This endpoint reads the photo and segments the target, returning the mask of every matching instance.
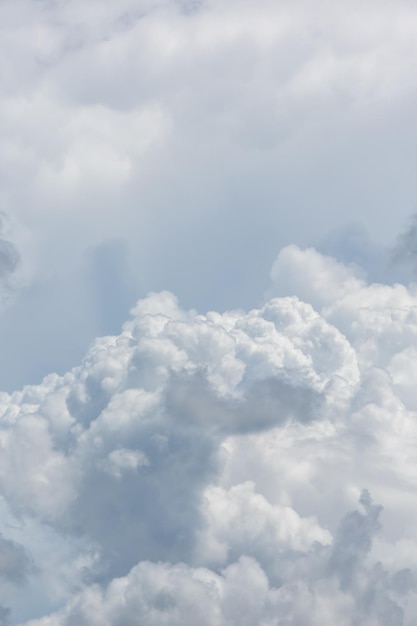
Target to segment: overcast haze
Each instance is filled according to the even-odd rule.
[[[414,456],[417,439],[417,294],[416,157],[417,135],[417,9],[412,2],[273,0],[3,0],[0,4],[0,594],[0,624],[35,626],[258,626],[414,626],[417,619],[417,463]]]

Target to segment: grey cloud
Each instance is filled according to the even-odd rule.
[[[201,526],[201,502],[203,489],[214,480],[219,470],[218,450],[222,439],[226,436],[266,430],[278,425],[284,425],[290,418],[304,422],[312,420],[319,405],[320,396],[312,391],[273,380],[254,383],[243,401],[237,402],[220,398],[210,387],[205,377],[201,373],[190,377],[174,376],[167,382],[161,405],[151,416],[139,418],[128,433],[116,435],[117,439],[103,443],[100,456],[104,454],[106,446],[118,446],[122,449],[140,450],[147,462],[136,471],[110,476],[106,474],[106,466],[92,462],[87,465],[77,498],[68,515],[71,528],[86,535],[101,546],[102,556],[107,577],[121,575],[141,560],[189,561],[195,549],[196,532]],[[89,423],[98,417],[104,407],[91,398],[84,410],[90,417]],[[87,379],[87,388],[91,394],[90,384]]]
[[[16,543],[5,538],[0,533],[0,575],[5,581],[16,582],[23,582],[32,567],[32,563],[23,546],[16,544]]]
[[[3,605],[3,600],[8,595],[6,590],[17,589],[18,595],[26,592],[24,588],[27,583],[29,576],[33,574],[35,570],[34,563],[23,546],[11,540],[6,538],[0,532],[0,597],[2,601],[0,605],[0,626],[10,626],[11,610]]]
[[[380,562],[369,566],[366,560],[371,550],[373,538],[380,528],[379,517],[382,510],[382,506],[374,504],[368,491],[364,490],[361,495],[360,500],[365,512],[361,513],[357,511],[348,514],[342,521],[337,532],[328,565],[329,573],[338,576],[342,591],[350,591],[355,599],[355,607],[352,624],[368,623],[372,620],[379,624],[386,626],[402,626],[404,618],[404,610],[396,601],[397,591],[400,595],[407,594],[410,590],[410,580],[412,576],[410,570],[403,570],[390,575],[383,567]],[[416,584],[412,584],[413,592]]]
[[[86,469],[74,507],[69,512],[70,526],[88,536],[101,547],[106,577],[113,577],[124,573],[140,560],[189,560],[193,549],[195,529],[201,524],[199,507],[202,489],[215,476],[217,468],[216,455],[218,442],[200,425],[187,425],[161,407],[155,414],[144,420],[139,420],[126,437],[118,437],[117,443],[132,450],[140,450],[146,459],[146,465],[130,472],[124,472],[122,476],[109,475],[99,462]],[[116,442],[109,443],[112,450]]]
[[[211,430],[219,435],[233,435],[267,430],[278,425],[284,425],[290,418],[300,422],[308,422],[317,416],[323,398],[321,394],[309,388],[292,384],[282,380],[271,378],[253,382],[247,390],[243,401],[223,399],[214,393],[204,375],[200,373],[191,377],[174,377],[167,389],[167,405],[178,417],[181,426],[198,423],[202,428]]]
[[[4,239],[0,239],[0,278],[3,278],[10,274],[14,272],[18,264],[19,260],[19,255],[15,246],[11,242]]]
[[[9,280],[18,267],[20,259],[19,253],[15,245],[9,240],[3,237],[4,229],[5,215],[0,212],[0,285],[4,288],[12,288]]]
[[[83,383],[81,395],[79,389],[71,390],[66,398],[66,405],[70,414],[78,423],[82,423],[88,426],[92,422],[96,419],[106,407],[110,401],[111,395],[102,388],[101,383],[93,374],[88,374]]]
[[[176,0],[178,5],[185,14],[190,15],[200,10],[205,4],[205,0]]]
[[[393,263],[391,250],[388,244],[377,243],[372,236],[372,230],[367,230],[357,221],[335,230],[318,239],[314,246],[318,250],[325,254],[337,259],[345,264],[354,264],[358,267],[363,268],[369,282],[381,282],[385,283],[406,282],[407,276],[403,268],[397,263]]]
[[[336,535],[329,564],[329,569],[330,573],[337,572],[340,579],[342,589],[348,589],[352,584],[352,580],[358,568],[363,562],[365,558],[370,551],[374,534],[379,528],[379,523],[378,519],[382,510],[381,506],[374,505],[370,496],[369,492],[366,490],[361,493],[360,502],[365,510],[365,514],[355,511],[347,515],[343,520]]]
[[[392,251],[392,260],[393,264],[404,264],[410,266],[414,274],[417,272],[417,215],[413,215],[409,220],[408,228],[398,237],[395,245]]]
[[[10,609],[6,608],[7,607],[0,606],[0,625],[3,626],[9,626],[10,624],[10,619],[9,621],[10,613]]]

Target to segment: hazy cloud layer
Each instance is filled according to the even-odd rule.
[[[252,625],[411,625],[416,619],[417,544],[415,540],[417,467],[415,455],[417,397],[412,363],[417,332],[417,294],[414,286],[370,284],[357,271],[313,250],[291,247],[282,250],[273,267],[273,292],[278,293],[257,310],[202,314],[181,309],[171,293],[152,294],[138,302],[120,334],[95,340],[80,366],[61,376],[50,374],[41,384],[1,396],[0,463],[1,515],[0,576],[5,580],[0,602],[10,609],[10,622],[37,626],[165,624]]]
[[[335,5],[332,1],[208,0],[193,2],[174,0],[63,1],[5,0],[0,5],[1,42],[0,47],[0,208],[14,218],[16,244],[28,282],[13,310],[0,323],[0,341],[9,354],[7,366],[0,364],[1,387],[13,390],[29,382],[39,382],[48,371],[65,371],[80,361],[88,343],[104,332],[118,332],[125,316],[124,308],[152,290],[172,290],[187,308],[222,310],[256,305],[267,285],[266,276],[277,250],[291,243],[326,247],[330,233],[341,233],[335,254],[349,261],[358,258],[381,281],[384,251],[415,206],[416,87],[414,77],[417,54],[415,38],[416,7],[407,0],[392,3],[357,0]],[[345,225],[353,222],[366,236],[353,240]],[[31,326],[24,322],[27,310],[31,311]],[[117,290],[118,299],[105,296]],[[383,250],[379,257],[368,252]]]

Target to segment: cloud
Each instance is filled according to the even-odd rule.
[[[18,255],[16,250],[12,243],[4,239],[0,239],[0,274],[1,278],[3,278],[14,271],[16,267],[18,260]]]
[[[360,499],[366,514],[355,511],[346,515],[339,528],[333,548],[316,543],[308,554],[293,552],[290,560],[280,559],[280,585],[272,587],[265,572],[255,559],[244,555],[219,572],[205,568],[193,568],[183,563],[177,564],[143,562],[133,568],[126,577],[113,580],[104,591],[97,586],[88,589],[73,599],[65,609],[48,618],[29,622],[27,626],[68,626],[76,621],[79,624],[135,624],[138,620],[146,626],[155,626],[161,624],[204,624],[208,626],[234,624],[260,624],[317,625],[329,626],[333,623],[350,624],[362,623],[392,625],[403,624],[403,611],[396,601],[397,596],[416,586],[409,571],[398,572],[393,578],[378,564],[370,568],[364,560],[370,549],[380,507],[373,505],[368,492],[363,492]],[[253,526],[259,518],[259,514],[246,520]]]
[[[113,240],[126,244],[126,276],[132,276],[132,302],[154,289],[174,291],[185,307],[227,309],[259,303],[275,251],[291,243],[306,247],[355,221],[371,233],[377,249],[386,246],[414,204],[414,118],[416,91],[412,77],[416,58],[414,32],[415,8],[406,0],[396,5],[354,2],[355,10],[321,0],[317,11],[307,1],[274,3],[269,0],[221,3],[214,0],[197,3],[151,0],[89,3],[88,8],[75,0],[63,4],[8,0],[1,5],[2,41],[0,72],[2,77],[0,166],[2,178],[1,206],[15,219],[19,233],[15,241],[31,284],[0,329],[0,341],[13,345],[17,360],[0,373],[9,390],[38,381],[52,369],[62,373],[81,360],[84,347],[102,332],[117,333],[124,317],[121,312],[104,321],[100,308],[106,268],[95,274],[98,288],[91,286],[91,257]],[[21,341],[22,319],[28,309],[35,311],[27,340]],[[54,335],[57,308],[64,331]],[[34,356],[43,336],[43,360]],[[361,259],[372,266],[376,259],[362,254]],[[357,257],[357,250],[350,247],[347,260]]]
[[[2,304],[7,301],[8,296],[13,292],[15,286],[14,283],[15,274],[19,264],[20,256],[16,247],[10,240],[3,236],[7,228],[7,215],[0,213],[0,278],[1,300]]]
[[[0,624],[5,626],[9,625],[10,609],[3,603],[7,604],[7,600],[16,593],[20,593],[24,590],[28,576],[33,575],[34,571],[33,562],[31,557],[23,546],[11,540],[7,539],[0,533],[0,581],[1,585],[0,598]]]
[[[101,546],[104,564],[108,563],[113,574],[123,572],[141,558],[189,558],[193,550],[195,529],[199,526],[201,491],[218,472],[218,447],[225,435],[265,430],[294,418],[303,421],[314,419],[314,407],[330,374],[324,364],[317,373],[304,352],[265,316],[283,316],[285,325],[291,324],[285,303],[277,302],[250,314],[224,314],[223,327],[213,314],[207,318],[179,310],[174,297],[167,293],[151,296],[136,307],[136,315],[119,338],[105,338],[96,342],[81,368],[46,384],[46,395],[17,424],[7,443],[16,472],[13,484],[9,484],[4,469],[4,484],[15,507],[45,518],[56,527],[86,534]],[[301,307],[298,325],[309,324],[310,309]],[[342,340],[341,352],[332,366],[343,368],[346,357]],[[299,377],[289,382],[285,369],[286,359]],[[331,328],[318,323],[316,333],[334,335]],[[264,341],[266,332],[276,344],[275,352]],[[132,488],[137,495],[132,501],[129,495]],[[37,445],[28,453],[29,441]]]
[[[392,252],[392,262],[395,264],[406,264],[410,265],[414,273],[416,270],[417,240],[417,218],[414,214],[409,221],[409,225],[406,231],[401,234],[397,239],[396,243]]]
[[[21,275],[27,283],[0,318],[1,361],[0,435],[0,621],[16,624],[127,624],[139,618],[144,624],[297,625],[416,624],[416,388],[417,286],[387,283],[381,271],[372,271],[415,200],[415,115],[416,9],[406,0],[395,4],[355,1],[343,7],[326,0],[311,2],[131,0],[52,3],[6,0],[1,3],[0,204],[13,223],[0,231],[0,297],[10,296]],[[322,246],[328,256],[311,246],[334,232],[345,232],[346,222],[359,222],[359,230]],[[412,251],[413,226],[400,245]],[[371,233],[375,253],[367,253],[366,231]],[[127,307],[137,300],[128,320],[123,324]],[[266,273],[278,249],[269,284]]]
[[[61,376],[52,373],[39,385],[0,395],[0,486],[3,510],[0,530],[3,534],[9,583],[0,603],[11,608],[11,623],[44,625],[136,623],[139,614],[143,623],[274,624],[278,618],[286,624],[411,624],[417,615],[415,523],[417,508],[411,496],[415,483],[415,387],[406,365],[417,326],[414,315],[417,299],[413,286],[368,284],[356,267],[344,265],[311,249],[291,247],[281,251],[273,268],[273,296],[257,309],[201,313],[182,309],[170,292],[153,293],[137,303],[119,335],[96,338],[80,365]]]
[[[30,565],[30,560],[22,547],[9,540],[7,540],[0,536],[0,576],[7,580],[18,581],[25,577]]]

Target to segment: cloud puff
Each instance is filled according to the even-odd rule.
[[[39,385],[0,395],[0,474],[5,590],[0,602],[11,609],[11,622],[35,625],[104,624],[162,623],[251,624],[412,624],[417,614],[415,583],[417,560],[415,529],[417,505],[413,497],[417,476],[415,457],[415,387],[407,370],[417,326],[414,314],[417,302],[414,286],[370,284],[354,269],[312,250],[293,247],[282,250],[273,268],[272,297],[257,310],[200,313],[182,310],[169,292],[150,295],[136,304],[119,335],[96,339],[80,365],[62,376],[51,374]]]

